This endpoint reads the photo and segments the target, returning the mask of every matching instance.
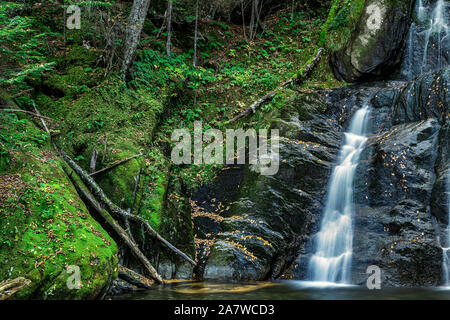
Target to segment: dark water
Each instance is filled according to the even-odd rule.
[[[309,282],[289,280],[290,281],[264,282],[242,284],[194,282],[190,281],[171,283],[164,286],[156,286],[149,290],[143,290],[132,294],[128,294],[112,298],[114,299],[149,300],[175,300],[179,299],[186,300],[313,300],[370,300],[374,299],[401,300],[418,300],[416,299],[425,300],[431,299],[444,300],[450,300],[450,288],[389,288],[377,290],[368,290],[367,288],[358,286],[326,287],[312,287]]]

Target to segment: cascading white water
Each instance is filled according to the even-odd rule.
[[[428,52],[430,44],[430,39],[433,34],[436,36],[437,54],[437,64],[438,68],[442,68],[442,57],[443,53],[442,50],[443,46],[442,45],[443,41],[447,41],[448,35],[448,26],[445,15],[445,11],[447,7],[445,0],[438,0],[434,9],[429,23],[429,28],[425,32],[425,41],[423,58],[422,71],[423,72],[427,70]]]
[[[447,176],[446,186],[447,195],[448,224],[447,229],[445,234],[446,236],[446,246],[448,247],[442,247],[443,251],[443,275],[444,285],[446,286],[450,286],[450,256],[449,258],[450,250],[450,170]]]
[[[366,140],[367,122],[370,108],[366,105],[358,110],[351,120],[350,128],[345,134],[345,144],[341,149],[338,164],[334,169],[330,181],[328,195],[320,230],[315,239],[315,252],[309,262],[309,274],[312,281],[339,283],[350,283],[350,271],[353,241],[353,226],[352,219],[354,211],[353,194],[353,182],[356,169],[359,162],[360,155],[363,150]]]
[[[423,23],[425,21],[427,13],[427,8],[424,6],[423,1],[423,0],[418,0],[417,12],[417,16],[420,23]]]
[[[408,80],[424,73],[440,69],[446,65],[450,56],[450,37],[449,30],[450,4],[445,0],[439,0],[435,1],[430,4],[428,0],[417,0],[414,14],[415,18],[412,24],[408,35],[407,42],[402,68],[402,74]]]

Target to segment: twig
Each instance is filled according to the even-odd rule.
[[[37,117],[44,119],[50,120],[54,120],[54,119],[35,113],[26,110],[16,109],[0,109],[0,110],[8,112],[23,113],[29,114],[34,116]]]
[[[15,99],[25,94],[26,93],[30,92],[34,90],[33,88],[29,88],[31,89],[27,89],[22,91],[18,93],[13,96],[12,95],[12,99]]]
[[[109,166],[97,171],[90,173],[90,176],[93,176],[103,172],[107,171],[128,161],[138,157],[143,155],[141,154],[141,152],[140,154],[135,155],[124,159],[119,161],[114,162],[114,163]]]
[[[50,138],[51,138],[51,135],[47,126],[43,118],[42,117],[40,118],[41,122]],[[36,106],[34,100],[32,100],[33,106],[35,111],[37,115],[41,116],[41,115]]]

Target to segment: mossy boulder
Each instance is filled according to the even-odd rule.
[[[365,81],[371,79],[387,75],[393,72],[395,68],[400,62],[405,39],[408,31],[412,10],[411,0],[366,0],[356,28],[347,44],[340,50],[333,53],[330,60],[333,71],[337,79],[349,82]]]
[[[159,149],[154,148],[143,161],[141,169],[140,182],[134,208],[139,215],[145,218],[159,234],[194,260],[195,254],[191,215],[191,207],[180,179],[171,172],[170,162]],[[133,228],[134,236],[139,242],[146,243],[145,252],[154,259],[154,264],[159,273],[166,279],[180,278],[185,279],[192,279],[193,267],[189,263],[177,256],[158,241],[147,236],[143,238],[140,228]]]
[[[96,175],[95,180],[113,202],[121,207],[145,218],[155,230],[175,246],[192,257],[195,256],[189,203],[176,176],[172,176],[170,162],[154,141],[154,132],[164,108],[165,98],[164,88],[159,95],[144,89],[129,89],[118,79],[113,77],[106,80],[100,85],[83,94],[80,98],[71,104],[64,102],[64,106],[68,111],[57,143],[65,150],[87,171],[90,166],[90,161],[94,148],[98,153],[96,170],[111,166],[116,162],[140,154],[142,155]],[[175,258],[173,253],[147,235],[143,235],[140,226],[130,222],[133,236],[147,256],[155,259],[153,263],[165,278],[181,277],[190,279],[193,269],[183,261]],[[123,247],[124,259],[123,264],[140,272],[141,265]]]
[[[93,299],[102,297],[113,279],[117,276],[118,261],[116,244],[113,240],[92,217],[62,169],[64,164],[52,151],[46,135],[26,119],[19,120],[16,115],[0,114],[0,140],[8,152],[2,155],[2,165],[0,169],[0,262],[0,280],[22,277],[31,280],[31,284],[16,294],[13,298],[54,299]],[[69,266],[77,266],[80,271],[81,288],[77,289],[70,289],[68,284],[77,284],[70,279]]]

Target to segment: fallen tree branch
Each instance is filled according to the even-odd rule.
[[[149,224],[145,219],[127,212],[123,210],[112,202],[103,191],[89,175],[71,159],[69,155],[62,150],[58,148],[54,142],[43,118],[41,118],[42,123],[49,136],[54,149],[59,153],[62,158],[78,175],[81,179],[88,187],[92,193],[83,188],[79,184],[81,194],[84,194],[93,207],[110,223],[114,230],[121,235],[123,240],[128,244],[134,254],[137,255],[140,260],[155,280],[160,283],[164,283],[162,278],[156,271],[135,243],[130,239],[125,231],[111,216],[110,212],[118,217],[127,218],[140,222],[145,227],[148,232],[166,245],[170,249],[195,266],[197,265],[194,261],[159,235]],[[108,210],[103,209],[103,208],[97,200],[98,197],[103,205],[105,205]],[[37,108],[33,102],[34,110],[35,108],[37,114],[40,114]],[[70,174],[68,178],[73,179]]]
[[[27,279],[22,277],[17,277],[19,278],[12,279],[8,279],[0,282],[0,300],[5,300],[13,296],[13,295],[27,286],[31,283],[31,281]]]
[[[287,87],[292,84],[299,84],[309,77],[312,72],[318,65],[322,57],[324,49],[320,48],[317,52],[315,56],[310,63],[305,66],[299,73],[297,77],[285,82],[275,90],[267,94],[257,101],[252,104],[249,108],[239,114],[226,123],[229,124],[233,123],[241,118],[246,116],[251,113],[255,113],[257,108],[266,103],[272,100],[276,95],[279,92]]]
[[[148,232],[156,238],[163,243],[171,250],[193,265],[195,266],[196,264],[193,260],[170,243],[155,231],[146,220],[141,217],[127,212],[116,205],[109,199],[101,188],[97,184],[92,177],[70,158],[64,151],[59,149],[58,151],[62,157],[66,162],[78,175],[90,190],[95,197],[95,198],[100,200],[100,201],[111,213],[117,217],[127,218],[131,220],[136,221],[142,224]]]
[[[151,286],[152,281],[148,279],[140,274],[132,270],[127,268],[120,265],[119,266],[119,270],[118,277],[123,280],[139,288],[149,289]]]
[[[151,264],[143,253],[139,249],[137,244],[131,239],[123,228],[111,216],[108,211],[104,209],[91,193],[83,186],[74,179],[64,166],[64,170],[67,174],[72,183],[75,187],[80,196],[88,202],[102,217],[106,222],[116,233],[124,242],[128,246],[132,252],[144,266],[152,278],[159,283],[163,284],[164,282],[162,278]]]
[[[94,172],[90,173],[90,176],[93,176],[98,174],[112,169],[130,160],[131,160],[140,156],[142,156],[141,152],[140,154],[135,155],[121,160],[115,162],[109,166]]]
[[[44,119],[42,117],[40,118],[41,122],[50,138],[51,140],[51,134],[46,124]],[[33,106],[35,111],[37,115],[41,116],[41,115],[34,102],[34,100],[31,102],[33,102]]]
[[[13,96],[12,95],[12,99],[15,99],[24,95],[25,94],[30,92],[34,90],[34,88],[29,88],[31,89],[27,89],[22,91],[18,93]]]
[[[0,110],[8,112],[19,113],[24,113],[37,117],[44,119],[50,120],[54,120],[54,119],[35,113],[26,110],[16,109],[0,109]]]

